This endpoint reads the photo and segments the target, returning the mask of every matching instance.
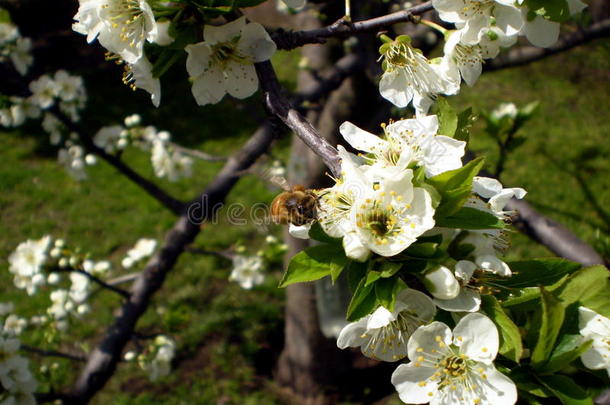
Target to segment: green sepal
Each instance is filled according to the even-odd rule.
[[[521,336],[518,328],[501,306],[494,296],[482,295],[482,308],[487,316],[495,323],[498,328],[500,342],[499,353],[505,357],[517,363],[519,363],[523,353],[523,348]]]

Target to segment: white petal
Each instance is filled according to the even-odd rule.
[[[312,223],[310,223],[299,226],[293,224],[289,224],[289,231],[290,235],[296,238],[301,239],[309,239],[309,232],[312,225]]]
[[[174,39],[169,33],[170,21],[157,22],[157,30],[158,34],[153,42],[161,46],[165,46],[169,45],[173,43]]]
[[[222,73],[222,71],[217,68],[213,68],[208,70],[195,79],[192,88],[192,92],[198,105],[214,104],[220,101],[224,96],[226,92],[225,85],[225,79]]]
[[[263,26],[257,23],[249,23],[242,30],[240,41],[238,45],[238,50],[245,55],[250,56],[254,62],[262,62],[270,59],[277,49],[276,44],[271,39]]]
[[[587,4],[586,4],[579,0],[568,0],[568,5],[570,14],[573,15],[579,13],[585,8],[587,7]]]
[[[348,347],[356,347],[360,346],[368,340],[362,337],[367,331],[366,324],[369,317],[367,316],[356,322],[350,323],[343,328],[340,333],[337,339],[337,348],[344,349]]]
[[[489,15],[481,15],[477,14],[476,16],[472,18],[467,20],[463,29],[462,30],[461,42],[468,44],[476,44],[478,41],[478,36],[480,31],[485,27],[489,25]]]
[[[580,356],[581,360],[584,365],[588,368],[592,370],[596,370],[608,368],[610,373],[610,365],[608,359],[604,357],[604,353],[592,346],[591,348]],[[606,350],[607,353],[610,350]],[[605,353],[607,355],[609,354]]]
[[[472,87],[476,82],[480,76],[482,72],[482,64],[477,61],[472,63],[466,64],[460,64],[460,72],[462,77],[468,86]]]
[[[347,257],[359,261],[363,262],[370,256],[371,252],[360,240],[356,233],[353,231],[346,234],[343,239],[343,246]]]
[[[420,291],[408,288],[407,288],[400,291],[397,295],[394,312],[398,313],[405,310],[408,310],[416,314],[418,318],[424,322],[428,322],[432,320],[436,312],[436,307],[430,298],[425,294]]]
[[[373,312],[368,320],[367,325],[367,329],[377,329],[388,325],[392,321],[396,320],[396,316],[391,312],[387,309],[381,306]]]
[[[477,292],[468,288],[462,288],[459,293],[455,298],[447,300],[435,299],[433,301],[438,307],[446,311],[455,312],[475,312],[479,310],[481,302],[480,293]]]
[[[439,266],[439,267],[426,273],[423,280],[424,284],[430,293],[436,298],[444,300],[454,299],[460,292],[460,286],[452,271],[443,266]]]
[[[225,72],[227,76],[225,80],[225,85],[228,93],[234,97],[241,99],[243,99],[248,97],[255,93],[258,88],[258,80],[254,66],[255,65],[249,63],[245,64],[235,62],[237,63],[230,63],[226,68]]]
[[[355,125],[348,121],[346,121],[340,126],[339,130],[344,138],[353,148],[366,152],[373,152],[383,150],[387,142],[375,135],[361,129]]]
[[[406,79],[406,75],[402,69],[397,69],[390,72],[385,72],[382,76],[379,84],[379,88],[381,96],[388,100],[398,107],[402,108],[406,107],[413,98],[413,91],[410,87]]]
[[[392,375],[391,380],[397,391],[401,400],[406,403],[413,404],[421,404],[429,402],[438,389],[438,384],[433,380],[429,380],[436,371],[434,368],[428,367],[416,366],[414,361],[410,363],[398,366]]]
[[[579,309],[579,326],[580,332],[584,337],[592,334],[603,336],[610,336],[610,319],[603,316],[588,308],[581,306]]]
[[[496,405],[512,405],[516,403],[517,399],[517,390],[513,381],[509,378],[495,369],[493,365],[489,366],[482,365],[483,372],[486,377],[485,379],[480,379],[478,385],[481,389],[482,393],[481,404]]]
[[[204,25],[204,40],[211,45],[217,43],[227,41],[239,36],[242,30],[246,24],[246,17],[241,17],[226,24],[219,26]]]
[[[212,52],[210,47],[206,42],[201,42],[196,44],[192,44],[185,47],[185,51],[188,53],[186,64],[187,71],[190,77],[196,77],[202,74],[209,67],[210,63],[210,57]]]
[[[435,321],[428,325],[422,326],[415,331],[408,342],[408,356],[411,361],[416,361],[421,354],[419,353],[437,353],[441,344],[448,347],[452,342],[452,333],[448,326],[441,322]]]
[[[460,347],[461,353],[466,354],[469,358],[489,364],[495,359],[499,346],[499,335],[495,324],[487,317],[479,313],[474,313],[464,316],[453,330],[454,338],[454,344]]]
[[[509,36],[517,34],[521,29],[523,27],[524,21],[521,14],[521,10],[513,6],[496,5],[495,12],[496,21],[497,25],[505,34]]]
[[[540,16],[536,16],[533,21],[526,21],[524,28],[525,34],[529,42],[538,47],[546,48],[551,46],[558,40],[560,28],[560,24],[556,22],[550,21]]]
[[[502,191],[503,187],[501,183],[496,179],[485,177],[474,176],[473,181],[473,192],[479,195],[484,198],[488,199],[498,194]]]
[[[456,277],[464,281],[469,281],[477,267],[475,263],[465,260],[461,260],[456,263],[454,270]]]
[[[447,22],[459,22],[463,21],[458,12],[457,11],[461,4],[457,4],[454,0],[433,0],[432,3],[433,7],[439,12],[439,17],[443,20]]]
[[[512,273],[508,265],[494,255],[489,254],[476,257],[475,262],[479,266],[484,270],[488,271],[501,276],[510,276]]]

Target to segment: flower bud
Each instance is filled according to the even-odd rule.
[[[439,267],[428,272],[424,276],[423,283],[430,293],[437,299],[447,300],[455,298],[460,293],[460,285],[458,281],[451,270],[443,266],[439,266]]]

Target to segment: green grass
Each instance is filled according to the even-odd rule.
[[[177,371],[162,381],[150,383],[135,365],[124,364],[96,399],[95,404],[206,404],[213,403],[274,404],[280,401],[268,384],[270,371],[282,340],[283,290],[276,289],[281,266],[271,268],[264,286],[248,292],[227,281],[231,264],[222,259],[184,254],[137,327],[147,333],[166,332],[174,337],[178,343]],[[610,127],[607,121],[610,61],[607,40],[598,43],[521,68],[486,74],[473,89],[464,88],[460,96],[450,100],[454,106],[488,110],[507,100],[522,105],[539,99],[541,112],[522,129],[528,141],[510,156],[502,179],[506,186],[521,186],[530,191],[526,199],[547,215],[562,222],[588,243],[595,244],[598,229],[602,239],[608,237],[608,225],[573,176],[561,169],[570,168],[587,156],[583,173],[599,207],[610,205],[608,147],[607,137]],[[53,152],[33,129],[1,134],[0,138],[0,215],[3,231],[0,235],[0,301],[14,300],[22,314],[32,315],[48,305],[44,297],[29,298],[13,288],[6,258],[19,242],[51,233],[92,254],[94,259],[108,258],[115,263],[114,276],[126,273],[118,265],[124,253],[141,237],[161,238],[175,220],[169,212],[103,162],[90,169],[90,182],[75,183],[56,163]],[[212,153],[228,156],[251,133],[263,111],[229,99],[219,105],[200,109],[188,100],[183,108],[164,108],[150,112],[146,95],[132,94],[120,88],[109,88],[90,80],[92,103],[86,124],[90,130],[103,121],[120,121],[125,114],[142,111],[145,122],[170,131],[177,142]],[[230,227],[222,210],[217,224],[206,225],[196,244],[210,250],[223,249],[240,241],[255,253],[268,231],[250,224]],[[83,350],[93,345],[119,301],[112,293],[102,292],[87,322],[75,322],[72,335],[59,337],[55,347],[74,349],[71,336],[85,336]],[[197,162],[192,179],[172,184],[161,180],[160,184],[182,199],[194,197],[219,169],[219,163]],[[226,203],[239,202],[247,208],[258,202],[269,202],[275,193],[253,176],[245,176],[232,191]],[[515,232],[510,258],[550,255],[547,250]],[[484,137],[479,124],[472,135],[472,149],[494,161],[496,152],[492,142]],[[297,58],[281,52],[276,60],[281,80],[289,87],[295,87],[289,73]],[[144,176],[152,178],[152,170],[146,154],[135,151],[127,154],[125,159]],[[62,367],[49,371],[55,389],[69,383],[74,374],[66,361],[59,361]],[[188,96],[188,88],[168,89],[164,95],[170,100]],[[103,101],[117,96],[129,102],[127,109]],[[274,156],[286,157],[286,140]],[[34,343],[44,345],[43,336],[33,335]],[[54,361],[45,358],[42,363],[51,365]],[[279,235],[280,229],[275,226],[271,232]]]

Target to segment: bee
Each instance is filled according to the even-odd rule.
[[[271,178],[273,182],[285,190],[285,191],[275,197],[271,204],[270,212],[272,221],[279,224],[292,224],[298,226],[304,225],[317,219],[318,204],[318,196],[314,190],[308,189],[300,185],[296,185],[292,187],[288,186],[287,181],[281,178]]]

